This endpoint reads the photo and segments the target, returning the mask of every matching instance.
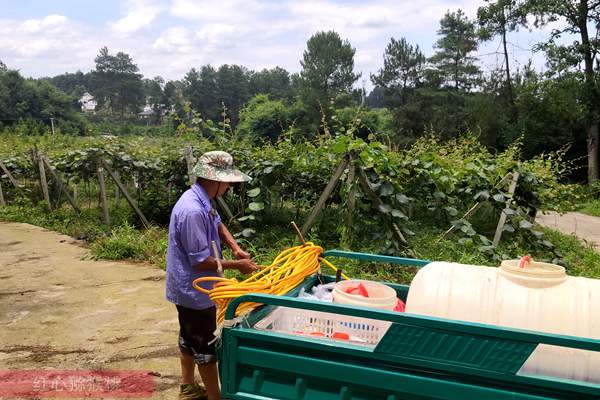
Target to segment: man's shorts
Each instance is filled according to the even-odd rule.
[[[200,365],[217,362],[214,339],[214,332],[216,329],[216,308],[213,307],[201,310],[190,309],[176,304],[178,312],[178,316],[180,328],[179,339],[179,346],[181,350],[194,358],[195,363]]]

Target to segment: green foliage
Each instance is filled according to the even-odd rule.
[[[600,200],[594,200],[586,203],[582,204],[577,207],[577,211],[578,211],[585,214],[593,216],[600,217]]]
[[[159,125],[162,122],[163,118],[171,109],[175,102],[175,95],[173,83],[169,82],[169,88],[165,85],[164,78],[157,76],[152,79],[143,79],[143,85],[144,95],[146,102],[152,109],[152,114],[149,118],[151,123]],[[167,94],[167,88],[169,91]]]
[[[553,23],[553,28],[548,39],[537,47],[546,51],[550,72],[560,77],[566,74],[579,78],[574,81],[580,87],[575,91],[579,92],[577,115],[582,112],[587,133],[587,154],[590,161],[588,165],[588,183],[594,183],[600,177],[600,168],[598,164],[598,128],[600,117],[598,103],[600,99],[600,87],[598,83],[598,75],[600,71],[600,64],[594,59],[600,50],[598,38],[600,34],[600,6],[593,1],[583,0],[574,4],[569,0],[544,1],[538,0],[526,0],[524,8],[535,17],[535,26],[538,27]],[[561,38],[566,34],[573,39],[570,44]]]
[[[95,59],[95,69],[92,73],[94,89],[92,93],[98,101],[98,106],[108,108],[113,115],[118,115],[122,121],[127,113],[137,113],[144,102],[142,75],[138,73],[139,69],[128,54],[119,51],[116,55],[111,55],[107,47],[102,47]]]
[[[385,49],[384,58],[384,67],[375,75],[371,75],[371,80],[382,93],[384,104],[393,110],[397,143],[404,143],[406,136],[417,137],[425,130],[426,120],[426,114],[423,109],[425,98],[419,89],[424,83],[424,70],[426,63],[426,59],[419,47],[411,45],[403,37],[399,40],[392,38]]]
[[[413,89],[421,83],[423,70],[426,60],[418,45],[414,47],[408,43],[404,37],[399,40],[392,38],[384,51],[384,67],[375,75],[371,75],[371,80],[373,84],[385,89],[388,105],[404,105],[411,91],[408,89]]]
[[[237,132],[242,135],[247,135],[257,142],[264,141],[268,141],[275,142],[284,131],[288,129],[291,121],[289,109],[279,100],[270,100],[268,95],[259,94],[251,99],[240,113],[240,121],[237,127]]]
[[[336,131],[355,136],[364,140],[380,140],[389,141],[394,137],[393,117],[388,109],[383,108],[375,110],[358,107],[347,107],[340,109],[336,109],[333,118],[333,126]]]
[[[16,128],[28,133],[34,132],[43,133],[50,130],[50,118],[55,118],[56,128],[64,132],[80,134],[86,130],[86,122],[82,116],[78,114],[74,99],[58,89],[49,82],[23,78],[17,70],[0,70],[0,128],[4,126],[14,129],[15,125],[22,124],[26,126]]]
[[[289,72],[279,66],[271,69],[265,69],[252,73],[251,74],[249,83],[252,94],[268,94],[270,98],[277,100],[290,101],[294,95]]]
[[[485,40],[490,40],[497,35],[506,35],[506,33],[516,30],[520,26],[526,25],[526,13],[522,5],[520,0],[485,0],[485,5],[478,8],[477,15],[477,19],[481,29],[479,32],[480,37]]]
[[[597,250],[590,244],[583,244],[579,239],[572,235],[566,235],[556,231],[550,230],[544,230],[545,236],[553,243],[563,256],[564,262],[567,267],[567,271],[570,275],[596,278],[600,278],[600,255]]]
[[[191,104],[192,108],[200,112],[206,119],[222,121],[225,117],[222,112],[225,106],[229,111],[227,115],[235,127],[237,123],[239,112],[250,97],[250,73],[244,66],[223,64],[217,71],[210,65],[201,66],[200,72],[193,68],[187,73],[183,81],[183,92]]]
[[[94,258],[99,259],[117,260],[128,259],[138,261],[146,261],[165,268],[165,258],[168,242],[166,232],[163,228],[152,227],[141,232],[128,223],[116,227],[109,234],[101,236],[91,244],[90,249]]]
[[[437,33],[441,36],[435,44],[437,51],[430,60],[435,66],[438,73],[445,85],[452,88],[457,91],[462,90],[468,90],[474,86],[477,82],[480,74],[480,70],[475,63],[475,58],[469,54],[476,51],[478,47],[477,38],[477,33],[473,22],[466,17],[463,11],[459,9],[457,12],[447,12],[444,17],[440,22],[440,28]]]
[[[51,78],[46,78],[49,82],[57,87],[64,92],[72,96],[78,100],[86,91],[88,92],[93,89],[92,73],[85,73],[78,71],[74,73],[65,72],[66,73],[55,76]]]
[[[331,31],[315,33],[307,42],[307,47],[303,54],[303,59],[301,60],[302,70],[300,76],[300,89],[303,100],[313,107],[320,107],[327,108],[330,101],[340,94],[345,93],[349,94],[353,85],[361,75],[354,73],[354,58],[355,50],[347,40],[342,40],[338,33]]]
[[[579,148],[585,146],[585,127],[584,123],[585,111],[581,102],[580,87],[577,77],[571,74],[566,74],[559,78],[551,80],[542,80],[538,75],[528,74],[523,77],[516,100],[516,104],[520,119],[514,124],[513,133],[505,135],[501,140],[501,144],[505,145],[513,141],[515,137],[524,133],[525,156],[528,157],[545,151],[558,149],[568,143],[572,143]],[[539,132],[545,132],[541,136]]]
[[[373,137],[369,142],[356,137],[356,126],[347,125],[343,134],[335,126],[332,135],[319,137],[315,142],[293,140],[285,135],[276,142],[253,146],[242,140],[234,139],[221,127],[197,121],[197,125],[183,127],[181,136],[173,138],[134,137],[99,138],[8,136],[0,144],[0,157],[21,182],[36,180],[35,169],[24,153],[35,141],[64,179],[80,188],[80,203],[85,206],[83,215],[77,215],[62,200],[55,211],[49,214],[44,206],[31,207],[29,201],[19,202],[14,191],[4,192],[10,205],[0,210],[0,218],[34,223],[89,240],[95,257],[116,259],[127,258],[163,263],[166,235],[164,228],[139,232],[137,218],[123,201],[117,206],[110,206],[115,228],[103,228],[97,201],[98,191],[94,183],[95,161],[100,154],[112,165],[149,218],[164,226],[167,222],[172,206],[186,188],[188,179],[182,149],[192,143],[196,155],[220,147],[232,153],[238,167],[255,178],[245,187],[237,187],[225,199],[237,218],[229,226],[242,243],[266,261],[278,251],[292,244],[294,235],[289,228],[289,221],[303,222],[343,156],[349,152],[353,154],[353,165],[364,173],[382,203],[377,206],[363,187],[347,180],[348,170],[308,237],[328,248],[346,247],[355,250],[490,265],[496,265],[502,257],[515,258],[528,252],[539,259],[562,259],[582,274],[598,273],[590,263],[595,259],[580,248],[567,249],[565,240],[538,228],[530,222],[529,215],[538,208],[559,208],[573,198],[575,191],[559,184],[560,175],[569,173],[569,165],[563,162],[564,153],[550,154],[524,162],[519,161],[521,146],[517,143],[501,153],[491,153],[471,134],[445,143],[434,137],[422,138],[407,150],[393,151]],[[501,210],[509,215],[501,245],[495,248],[489,244]],[[410,275],[396,275],[392,269],[369,269],[349,269],[362,276],[392,277],[398,280],[408,279]],[[507,194],[507,185],[497,184],[511,170],[521,174],[517,191],[514,195]],[[472,219],[465,220],[460,217],[478,200],[485,205]],[[410,242],[409,248],[398,241],[394,224]],[[205,129],[213,130],[213,141],[199,138]],[[451,225],[457,230],[444,240],[437,241]],[[576,260],[572,252],[580,252],[585,261]],[[348,207],[353,194],[354,209]]]

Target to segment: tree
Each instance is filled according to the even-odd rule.
[[[393,134],[393,117],[389,110],[384,108],[378,109],[370,109],[362,107],[347,107],[334,110],[335,117],[336,131],[344,131],[364,140],[376,140],[389,139]]]
[[[73,73],[66,73],[49,78],[48,81],[66,93],[71,95],[79,99],[86,91],[90,92],[92,89],[92,84],[91,73],[84,73],[80,71]]]
[[[410,44],[403,38],[397,40],[392,37],[384,52],[384,65],[376,75],[371,75],[371,80],[376,87],[383,92],[385,103],[393,112],[397,136],[415,136],[423,132],[425,128],[425,110],[423,106],[423,94],[417,89],[423,86],[426,58],[419,48]]]
[[[371,108],[382,108],[386,105],[386,100],[385,89],[379,86],[375,86],[368,95],[366,99],[366,105]]]
[[[217,71],[210,65],[201,66],[200,72],[193,68],[187,73],[183,80],[183,93],[185,98],[190,102],[193,109],[200,112],[204,119],[219,119],[219,105],[217,99],[218,94],[217,77]]]
[[[580,76],[582,91],[581,101],[585,106],[585,119],[587,142],[588,170],[588,183],[593,184],[599,177],[598,150],[600,109],[599,111],[600,89],[598,76],[600,72],[600,67],[597,57],[600,46],[600,1],[596,0],[527,0],[526,5],[529,12],[536,16],[535,26],[541,26],[553,22],[560,21],[559,27],[552,30],[550,39],[540,47],[546,50],[550,59],[549,63],[553,71],[559,73],[566,71],[573,71],[576,76]],[[559,44],[555,41],[565,33],[578,36],[570,45]],[[583,62],[583,71],[579,68]]]
[[[408,94],[421,82],[423,69],[426,59],[418,46],[412,46],[403,37],[399,40],[391,39],[385,50],[384,57],[384,65],[376,75],[371,75],[371,81],[375,86],[383,88],[389,105],[396,106],[405,104]]]
[[[163,103],[164,97],[163,89],[164,83],[164,78],[157,76],[152,79],[144,79],[144,85],[145,101],[152,109],[152,122],[159,125],[162,121],[162,118],[168,107]]]
[[[271,69],[263,69],[262,71],[251,73],[249,82],[250,90],[253,95],[260,94],[268,94],[271,99],[277,99],[289,101],[293,98],[293,94],[290,75],[285,69],[278,67]]]
[[[175,105],[177,101],[177,84],[173,81],[169,81],[164,85],[162,98],[161,103],[164,107],[165,112],[169,113],[169,112],[173,111]]]
[[[515,105],[515,98],[511,76],[509,57],[507,47],[507,33],[514,31],[521,25],[526,25],[526,13],[523,12],[518,0],[485,0],[487,5],[479,8],[477,15],[479,24],[481,28],[480,33],[481,40],[490,40],[499,35],[502,43],[504,58],[504,69],[506,76],[507,98],[513,112],[516,110]]]
[[[220,112],[220,119],[229,118],[233,127],[236,125],[239,118],[239,113],[243,106],[250,98],[249,78],[250,74],[246,67],[238,65],[228,65],[226,64],[219,67],[216,77],[217,81],[218,94],[217,98]],[[224,116],[225,112],[223,105],[227,111],[227,116]]]
[[[112,113],[118,112],[122,121],[126,112],[137,113],[144,100],[142,76],[138,73],[139,69],[128,54],[120,52],[113,56],[109,52],[107,46],[100,49],[99,54],[95,59],[96,68],[92,73],[95,88],[93,94],[100,105],[104,105],[109,107]]]
[[[209,65],[202,66],[199,72],[193,68],[186,75],[183,81],[183,93],[186,99],[190,101],[192,108],[199,112],[204,118],[212,120],[220,120],[229,119],[233,126],[237,123],[239,112],[250,97],[249,79],[250,73],[245,67],[237,65],[225,65],[220,66],[218,70]]]
[[[434,47],[438,49],[431,59],[445,84],[454,88],[455,91],[467,91],[471,88],[476,85],[480,71],[475,62],[475,58],[469,55],[478,49],[476,27],[465,15],[463,11],[459,9],[457,12],[447,12],[440,22],[440,28],[437,32],[441,37],[436,43]]]
[[[315,33],[307,42],[307,48],[303,54],[303,58],[301,62],[302,70],[300,74],[302,96],[308,104],[324,107],[339,94],[350,93],[352,86],[361,75],[354,73],[354,58],[355,50],[347,40],[342,40],[336,31]]]
[[[277,140],[282,132],[284,132],[290,126],[290,112],[281,100],[271,100],[268,95],[262,94],[258,94],[250,100],[246,106],[241,110],[239,123],[236,130],[241,134],[250,136],[254,140],[259,142],[267,140],[273,142]]]
[[[0,124],[10,125],[24,121],[45,130],[50,123],[50,118],[54,118],[64,132],[82,133],[85,128],[84,121],[79,112],[72,97],[66,94],[46,80],[24,79],[17,70],[0,70]]]

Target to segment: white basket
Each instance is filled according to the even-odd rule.
[[[343,315],[309,310],[285,307],[276,307],[270,314],[255,324],[253,328],[258,329],[298,335],[319,339],[333,339],[333,333],[343,333],[348,334],[350,338],[347,342],[360,345],[373,346],[377,344],[387,331],[392,322]],[[318,332],[323,336],[313,336]]]

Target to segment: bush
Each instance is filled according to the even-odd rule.
[[[149,261],[164,268],[165,264],[165,257],[168,241],[166,233],[164,229],[153,227],[141,232],[128,223],[124,224],[113,229],[109,235],[103,236],[92,243],[91,248],[92,255],[97,259],[106,259],[111,260],[130,259],[140,261]]]
[[[258,94],[248,102],[244,109],[241,110],[239,123],[237,127],[237,132],[243,135],[247,135],[257,142],[266,141],[275,142],[279,137],[281,133],[288,129],[290,122],[290,112],[283,102],[278,100],[276,101],[269,99],[268,95]]]
[[[373,140],[376,138],[384,138],[389,139],[393,134],[393,116],[386,108],[378,109],[369,109],[358,107],[348,107],[336,110],[333,117],[334,125],[338,131],[345,132],[347,128],[349,133],[364,140]]]

